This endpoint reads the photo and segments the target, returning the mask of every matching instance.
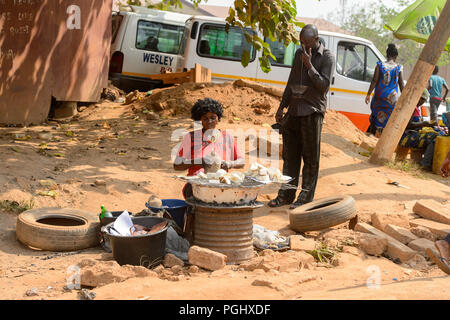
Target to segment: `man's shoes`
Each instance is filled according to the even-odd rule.
[[[307,202],[299,200],[295,201],[294,204],[293,202],[289,208],[291,210],[296,209],[296,208],[301,206],[309,202],[309,201]]]
[[[289,205],[291,202],[286,201],[278,197],[276,197],[276,198],[269,201],[267,205],[270,207],[280,207],[285,205]]]

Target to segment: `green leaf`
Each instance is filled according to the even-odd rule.
[[[241,59],[241,64],[245,67],[247,67],[250,60],[250,52],[247,50],[243,50],[242,56]]]

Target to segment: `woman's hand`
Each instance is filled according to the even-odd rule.
[[[281,122],[283,118],[283,108],[279,107],[281,108],[278,108],[277,113],[276,111],[275,119],[277,123],[281,123]]]
[[[368,94],[365,99],[365,103],[368,104],[370,103],[370,95]]]

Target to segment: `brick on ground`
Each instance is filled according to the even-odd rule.
[[[373,226],[378,229],[384,232],[384,227],[385,229],[386,225],[390,224],[406,228],[409,228],[409,219],[408,215],[395,213],[391,214],[379,213],[375,213],[371,215],[371,221]]]
[[[450,210],[439,203],[431,199],[426,200],[420,200],[416,202],[413,208],[413,212],[417,214],[423,218],[427,219],[446,224],[450,224]]]
[[[410,233],[411,232],[419,238],[425,238],[433,242],[437,240],[437,236],[433,233],[427,228],[422,226],[416,226],[418,227],[413,227],[410,229]]]
[[[437,222],[425,219],[412,219],[414,220],[410,220],[410,226],[412,227],[416,227],[420,226],[428,228],[428,229],[440,239],[445,239],[446,235],[450,233],[450,225]]]
[[[405,262],[409,260],[414,257],[417,252],[402,243],[376,228],[365,223],[358,223],[355,227],[355,231],[363,232],[372,234],[377,236],[386,238],[388,241],[387,249],[387,253],[390,257],[394,259],[398,259],[402,262]]]
[[[218,270],[226,266],[226,255],[209,249],[196,246],[192,246],[188,252],[188,259],[190,264],[195,265],[202,268],[213,271]]]
[[[397,240],[406,245],[412,241],[419,239],[419,238],[407,229],[402,227],[399,227],[394,225],[388,224],[385,228],[385,233],[390,236]]]
[[[433,242],[427,239],[423,238],[419,238],[419,239],[413,241],[408,244],[408,246],[414,250],[418,251],[422,255],[426,256],[426,249],[429,248],[438,256],[440,255],[435,246]]]

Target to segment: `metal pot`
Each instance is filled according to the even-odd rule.
[[[193,193],[194,197],[199,200],[208,203],[228,204],[247,203],[255,201],[260,191],[264,186],[252,187],[251,188],[239,186],[230,186],[218,185],[208,184],[210,185],[192,183]]]

